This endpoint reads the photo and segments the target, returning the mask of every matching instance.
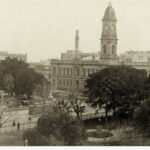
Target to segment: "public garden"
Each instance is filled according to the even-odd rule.
[[[2,133],[0,136],[0,145],[11,146],[24,145],[25,140],[27,146],[40,146],[79,145],[86,146],[90,145],[94,146],[119,145],[144,145],[150,145],[149,134],[149,128],[150,122],[149,118],[150,110],[149,112],[150,102],[150,77],[146,74],[145,70],[138,70],[128,66],[123,65],[119,66],[112,66],[90,75],[85,84],[85,90],[82,94],[85,98],[81,99],[73,92],[68,95],[68,99],[58,98],[54,96],[52,99],[49,99],[49,94],[51,86],[47,80],[40,74],[29,68],[27,64],[19,62],[15,59],[8,59],[0,63],[0,79],[1,83],[0,88],[3,92],[1,92],[1,118],[0,116],[1,125],[0,132]],[[25,72],[22,72],[24,67]]]

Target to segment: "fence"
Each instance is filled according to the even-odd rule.
[[[102,113],[94,114],[93,113],[84,115],[82,116],[82,120],[94,119],[95,118],[104,117],[105,115],[105,113],[103,111]],[[108,116],[112,116],[112,112],[110,112],[109,111]]]

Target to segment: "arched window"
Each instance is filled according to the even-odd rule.
[[[55,87],[55,80],[53,78],[53,87]]]
[[[76,84],[76,90],[79,90],[79,81],[77,79]]]
[[[69,81],[67,79],[66,83],[67,87],[69,85]]]
[[[112,54],[115,54],[115,45],[112,45]]]
[[[103,53],[106,54],[107,48],[105,44],[103,47]]]
[[[79,76],[80,75],[80,71],[78,67],[77,69],[77,75]]]
[[[69,75],[69,68],[67,68],[67,75]]]
[[[63,84],[65,87],[65,80],[63,80]]]
[[[72,67],[71,69],[71,76],[72,74]]]

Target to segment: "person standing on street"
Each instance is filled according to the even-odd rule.
[[[29,140],[25,139],[24,144],[24,146],[28,146],[28,141]]]
[[[17,127],[19,131],[20,128],[20,123],[18,121]]]
[[[29,116],[29,121],[31,121],[31,116]]]
[[[17,125],[16,124],[15,121],[14,119],[13,126]]]

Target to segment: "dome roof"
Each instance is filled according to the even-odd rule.
[[[115,11],[112,6],[110,2],[107,8],[106,7],[105,13],[103,19],[104,20],[112,20],[116,21],[116,18]]]

